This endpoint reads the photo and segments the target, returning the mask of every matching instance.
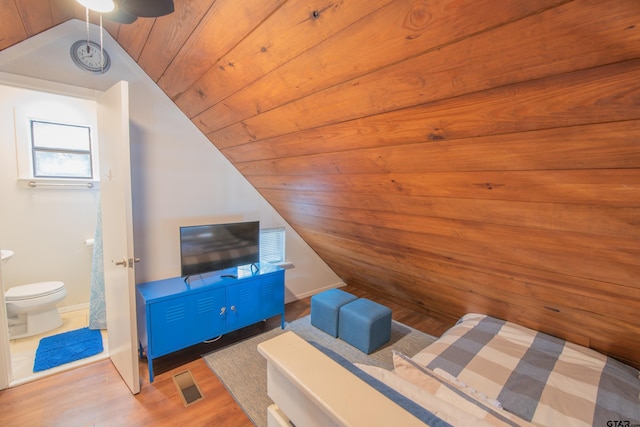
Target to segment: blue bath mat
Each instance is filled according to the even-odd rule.
[[[103,349],[102,336],[99,330],[92,330],[88,328],[84,328],[67,332],[48,337],[42,338],[36,351],[35,361],[34,365],[33,372],[37,372],[45,370],[101,353]]]

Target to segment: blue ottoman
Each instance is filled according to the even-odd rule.
[[[364,298],[360,298],[341,307],[339,320],[339,338],[365,353],[369,354],[390,340],[391,332],[392,310],[387,307]]]
[[[335,337],[339,336],[338,335],[339,313],[341,306],[357,299],[357,297],[347,292],[337,289],[331,289],[322,292],[311,297],[311,324],[317,328]]]

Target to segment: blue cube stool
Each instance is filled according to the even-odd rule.
[[[311,297],[311,324],[317,328],[325,332],[334,337],[338,337],[339,311],[341,306],[357,299],[357,297],[347,292],[337,289],[331,289],[322,292]]]
[[[339,320],[339,338],[365,353],[369,354],[390,340],[391,332],[392,310],[387,307],[364,298],[360,298],[341,307]]]

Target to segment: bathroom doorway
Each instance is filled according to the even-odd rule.
[[[93,250],[92,241],[95,235],[97,211],[100,198],[99,183],[91,183],[92,187],[65,185],[76,181],[32,179],[25,170],[24,160],[29,158],[21,150],[30,148],[28,123],[38,120],[96,126],[95,100],[62,93],[53,93],[23,86],[1,85],[0,118],[2,122],[2,141],[0,147],[0,196],[3,200],[2,221],[0,225],[1,249],[10,249],[14,254],[3,263],[3,290],[27,284],[54,281],[63,282],[67,295],[57,305],[62,315],[63,326],[46,332],[22,338],[15,331],[23,325],[8,322],[2,331],[13,329],[16,339],[9,339],[11,376],[9,380],[12,384],[30,381],[50,372],[33,374],[33,361],[36,348],[41,338],[78,327],[88,326],[82,320],[88,314]],[[108,357],[105,351],[101,357]]]
[[[13,176],[0,176],[0,192],[19,193],[24,199],[24,203],[11,203],[21,210],[24,217],[33,212],[46,215],[44,220],[34,220],[18,225],[4,212],[0,224],[5,226],[0,231],[0,239],[3,244],[21,249],[20,238],[24,238],[25,230],[36,228],[39,232],[36,237],[24,245],[27,249],[20,252],[30,254],[29,259],[30,266],[29,273],[34,274],[42,273],[48,275],[56,268],[60,268],[62,272],[75,273],[82,267],[88,267],[78,260],[83,251],[92,250],[87,243],[95,234],[97,211],[89,208],[77,209],[78,200],[71,202],[74,196],[83,195],[94,201],[97,207],[101,197],[98,185],[88,188],[82,188],[63,186],[63,188],[56,186],[40,189],[31,185],[31,181],[20,180],[20,169],[15,167],[0,168],[14,172]],[[127,319],[128,325],[117,327],[114,336],[120,343],[117,348],[123,348],[122,342],[128,343],[128,350],[118,352],[118,361],[109,355],[109,340],[105,331],[103,335],[103,353],[77,363],[89,363],[99,358],[111,357],[128,385],[137,383],[137,347],[131,343],[137,342],[135,331],[135,319],[130,319],[131,304],[135,304],[135,299],[131,297],[128,305],[123,299],[118,300],[118,304],[112,303],[106,314],[117,319]],[[128,105],[128,85],[123,81],[114,86],[114,90],[105,92],[95,99],[95,92],[91,92],[87,99],[93,99],[95,117],[115,118],[117,125],[102,126],[108,129],[113,127],[119,129],[121,133],[116,144],[121,150],[128,149],[128,110],[122,107]],[[88,317],[88,305],[89,287],[89,278],[80,283],[79,293],[73,296],[71,305],[60,304],[63,320],[63,327],[42,335],[56,334],[66,329],[85,325]],[[23,378],[23,369],[12,362],[0,368],[0,389],[64,370],[71,369],[78,364],[66,365]],[[11,353],[7,334],[8,326],[5,303],[0,310],[2,329],[0,333],[0,350],[3,354],[13,356],[3,360],[17,358],[22,351],[31,345],[26,342],[13,343],[16,357]],[[68,236],[79,229],[80,219],[92,221],[93,226],[76,239]],[[2,277],[0,284],[4,281],[0,294],[4,297],[4,290],[8,288],[15,279],[6,269],[0,270]],[[49,248],[48,257],[42,261],[34,261],[35,256],[29,252],[33,249]],[[64,238],[52,238],[46,230],[60,231],[67,222],[73,226],[64,232]],[[53,208],[27,209],[44,202],[60,203],[60,199],[64,201],[57,209]],[[124,237],[132,242],[131,224],[121,230]],[[119,194],[124,193],[123,188],[128,184],[130,190],[130,181],[117,181]],[[134,290],[132,283],[133,267],[128,281],[126,280],[124,286]],[[115,237],[121,234],[118,230],[109,232],[110,245]],[[110,142],[113,135],[101,135],[100,138]],[[62,250],[65,243],[75,247],[70,250]],[[40,336],[35,336],[26,341],[39,342]],[[112,225],[103,224],[106,230],[114,230]],[[6,105],[1,105],[7,100],[3,95],[0,107],[6,109]],[[106,177],[110,182],[112,174],[110,169]],[[115,104],[112,96],[106,96],[110,93],[116,93]],[[123,146],[124,132],[126,132],[126,147]],[[4,117],[7,111],[0,111],[0,117]],[[115,165],[114,170],[121,171],[120,165]],[[3,144],[0,149],[8,149],[12,148]],[[130,256],[125,250],[120,256]],[[3,139],[10,141],[14,141],[17,137]],[[64,262],[71,262],[65,266],[59,266]],[[104,111],[110,112],[110,116],[105,116]],[[32,282],[37,279],[21,280]],[[87,271],[91,272],[90,262]],[[63,257],[54,260],[57,255]],[[124,311],[126,315],[121,315],[120,311]],[[106,187],[114,187],[111,183]],[[114,286],[120,286],[118,281]],[[63,279],[66,283],[71,280]],[[129,371],[123,373],[124,368]],[[107,160],[107,165],[112,164]],[[12,230],[17,231],[12,235]],[[14,251],[17,257],[18,251]]]

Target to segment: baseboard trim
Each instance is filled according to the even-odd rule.
[[[298,294],[292,294],[290,297],[286,298],[285,303],[288,303],[299,300],[309,297],[326,290],[343,287],[347,285],[343,282],[339,282],[320,288],[318,288],[304,293]]]
[[[61,313],[65,313],[73,311],[88,309],[89,309],[89,303],[81,303],[83,304],[79,304],[68,306],[58,308],[58,312]]]

